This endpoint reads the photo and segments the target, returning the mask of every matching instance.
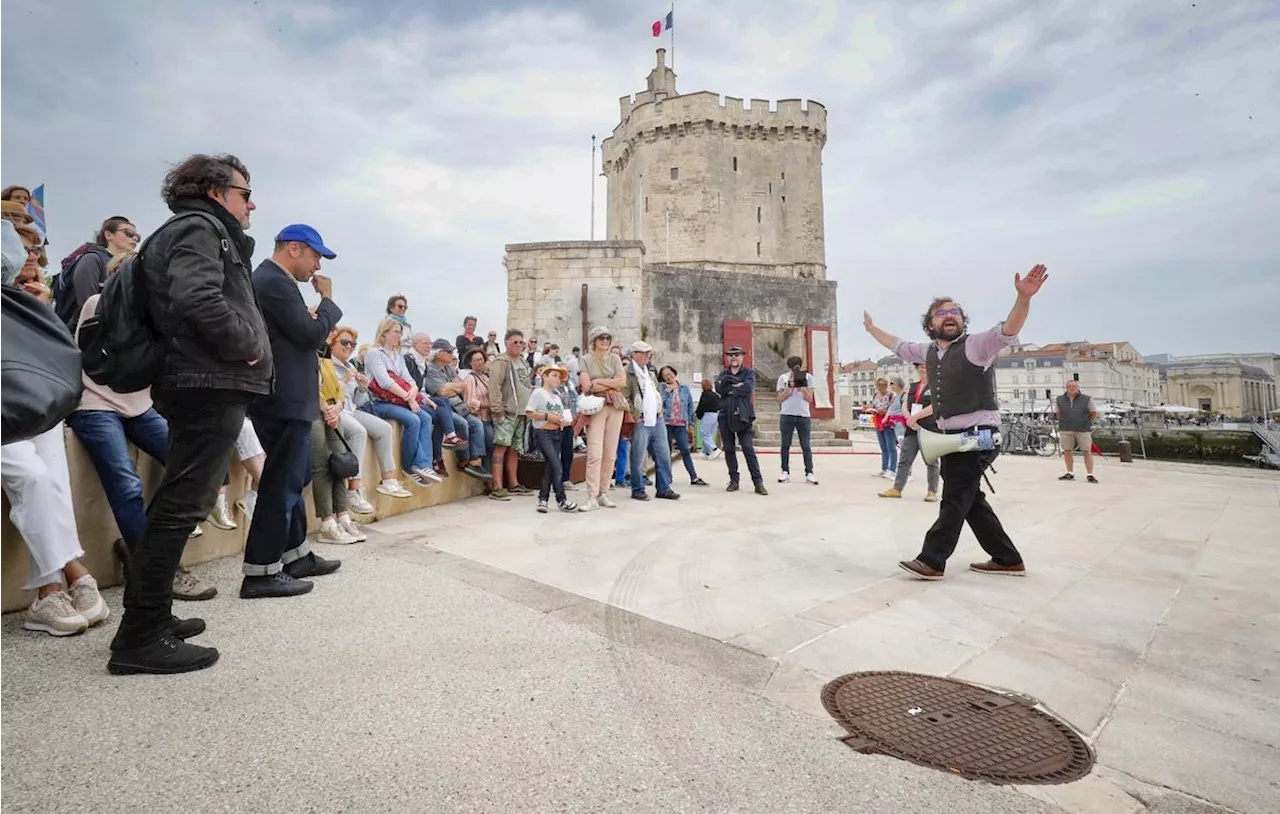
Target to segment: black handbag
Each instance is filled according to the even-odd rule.
[[[344,480],[356,477],[360,474],[360,461],[351,449],[345,438],[338,429],[332,430],[345,448],[346,452],[331,452],[328,459],[328,469],[335,479]]]
[[[5,285],[3,289],[2,318],[0,322],[0,344],[3,348],[3,357],[0,361],[0,399],[2,403],[2,443],[7,444],[35,437],[53,428],[79,406],[83,386],[81,372],[81,354],[71,334],[51,307],[21,288]]]

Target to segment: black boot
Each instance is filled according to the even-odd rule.
[[[170,633],[176,638],[183,640],[189,639],[202,633],[206,630],[206,624],[204,620],[200,618],[195,618],[181,619],[175,616],[171,618],[169,629]]]
[[[108,663],[109,672],[117,675],[140,674],[174,674],[195,671],[212,666],[219,659],[219,652],[214,648],[199,646],[187,643],[167,632],[160,639],[142,647],[113,650]]]

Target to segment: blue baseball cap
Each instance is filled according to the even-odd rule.
[[[327,260],[336,258],[336,253],[324,245],[320,235],[314,228],[304,224],[294,224],[285,227],[275,238],[276,242],[300,242],[310,247]]]

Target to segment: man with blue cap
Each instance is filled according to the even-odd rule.
[[[319,418],[319,383],[318,352],[343,314],[332,300],[332,279],[319,273],[321,258],[332,259],[337,255],[325,246],[318,232],[308,225],[288,225],[276,236],[273,254],[253,272],[253,283],[268,330],[276,373],[273,394],[250,407],[250,417],[267,453],[256,506],[245,547],[241,598],[296,596],[310,591],[314,584],[304,578],[336,572],[341,562],[319,557],[311,551],[306,536],[307,517],[303,491],[310,480],[310,448],[312,423]],[[297,284],[309,282],[322,299],[314,313],[308,309]]]

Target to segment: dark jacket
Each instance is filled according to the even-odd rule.
[[[252,286],[249,264],[255,243],[227,211],[211,199],[183,199],[173,207],[175,213],[200,210],[217,217],[230,239],[224,247],[224,238],[204,218],[188,217],[152,235],[143,264],[148,296],[146,309],[166,345],[164,368],[155,385],[164,389],[224,389],[262,395],[272,392],[273,367],[267,329]]]
[[[711,413],[717,413],[720,408],[720,397],[712,390],[703,390],[695,411],[696,417],[700,419],[706,414]]]
[[[107,278],[107,267],[112,257],[111,253],[105,248],[95,243],[87,243],[62,260],[62,274],[68,274],[74,301],[66,305],[66,311],[74,315],[73,323],[77,320],[85,302],[92,296],[101,292],[102,287]]]
[[[406,367],[413,381],[421,392],[427,392],[424,383],[425,369],[419,366],[415,357],[411,353],[405,352],[403,355]],[[428,392],[428,396],[433,394]]]
[[[925,385],[921,393],[920,382],[916,381],[911,383],[904,393],[905,412],[910,413],[912,405],[918,404],[922,409],[932,404],[932,397],[929,385]],[[920,427],[933,432],[937,432],[936,421],[931,417],[917,422]],[[913,430],[908,424],[906,428],[906,434],[916,434],[917,430]]]
[[[297,281],[273,260],[267,259],[252,274],[253,287],[261,304],[269,334],[271,351],[277,367],[275,386],[271,396],[250,408],[253,414],[268,415],[278,419],[313,421],[319,417],[319,358],[317,354],[342,316],[342,310],[329,298],[322,299],[313,318],[302,296]]]
[[[724,369],[716,380],[715,389],[722,399],[722,403],[718,418],[720,424],[729,424],[730,428],[739,431],[749,429],[756,417],[752,398],[756,385],[756,378],[754,370],[744,366],[735,374],[729,368]]]

